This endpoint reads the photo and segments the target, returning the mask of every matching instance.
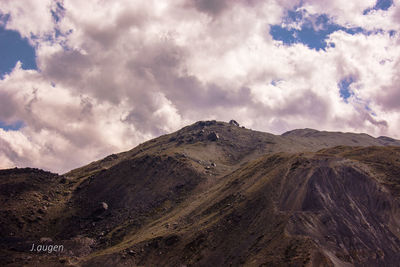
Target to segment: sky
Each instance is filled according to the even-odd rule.
[[[126,151],[147,140],[176,130],[195,121],[213,119],[224,121],[234,119],[247,128],[279,134],[292,129],[301,128],[348,132],[364,132],[374,136],[400,137],[400,2],[388,0],[262,0],[176,0],[172,1],[36,0],[1,0],[0,5],[0,168],[21,167],[36,167],[62,173],[113,153]]]

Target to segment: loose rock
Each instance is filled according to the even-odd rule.
[[[208,140],[212,141],[216,141],[220,138],[219,137],[218,133],[217,133],[213,131],[213,132],[210,133],[207,137]]]
[[[236,126],[240,127],[238,126],[240,126],[238,122],[234,120],[230,120],[229,123],[230,124]]]
[[[104,202],[101,202],[99,206],[95,210],[93,215],[96,216],[98,216],[102,214],[103,213],[108,210],[108,204]]]
[[[101,207],[104,211],[108,209],[108,204],[104,202],[102,202],[101,205]]]

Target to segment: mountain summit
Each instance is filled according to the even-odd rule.
[[[0,262],[5,266],[37,265],[50,266],[272,266],[396,266],[400,259],[400,141],[387,137],[376,138],[363,134],[318,131],[311,129],[294,130],[278,135],[248,130],[233,120],[229,123],[213,121],[199,121],[176,132],[146,142],[129,151],[112,155],[62,175],[31,168],[0,170],[0,234]],[[63,250],[55,253],[42,253],[31,250],[32,245],[63,246]]]

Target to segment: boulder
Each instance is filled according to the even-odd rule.
[[[230,120],[229,123],[231,125],[233,125],[239,127],[240,126],[238,122],[234,120]]]
[[[104,202],[101,202],[100,206],[101,204],[100,209],[102,209],[104,211],[106,211],[108,208],[108,204]]]
[[[216,141],[220,138],[219,137],[218,133],[217,133],[213,131],[213,132],[210,133],[207,137],[208,140],[212,141]]]
[[[93,214],[94,216],[98,216],[102,214],[106,211],[108,210],[108,204],[104,202],[99,203],[99,206],[94,210]]]

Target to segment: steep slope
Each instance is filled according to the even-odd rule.
[[[281,136],[258,132],[221,122],[209,121],[196,123],[174,133],[151,140],[127,152],[109,156],[61,176],[38,171],[34,175],[30,169],[13,169],[0,172],[0,191],[4,204],[0,211],[4,214],[1,245],[1,262],[13,266],[41,264],[51,266],[179,266],[183,265],[204,266],[276,266],[395,266],[400,259],[400,148],[385,146],[398,144],[397,140],[386,138],[375,138],[361,134],[320,132],[308,129],[292,131]],[[21,215],[44,205],[50,207],[42,213],[39,225],[29,221],[20,229],[15,229],[15,216],[9,216],[11,211]],[[43,243],[64,244],[66,248],[62,253],[28,253],[28,248],[34,243],[40,243],[41,238]],[[23,191],[18,183],[27,185],[28,190]],[[357,142],[357,147],[347,146]],[[19,196],[13,198],[10,192]]]

